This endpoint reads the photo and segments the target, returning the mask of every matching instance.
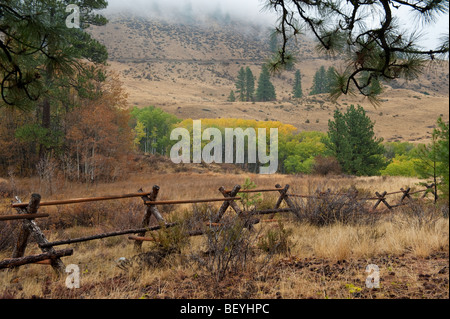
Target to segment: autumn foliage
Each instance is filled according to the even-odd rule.
[[[83,80],[83,90],[69,90],[66,99],[54,102],[52,106],[52,130],[43,129],[39,122],[39,108],[30,113],[4,108],[0,109],[0,173],[4,174],[11,173],[24,176],[37,175],[41,177],[51,175],[52,177],[61,176],[68,180],[84,182],[109,181],[114,181],[125,172],[126,157],[132,149],[132,133],[129,123],[130,117],[126,102],[126,96],[116,74],[108,74],[106,78],[93,77]],[[99,72],[104,70],[94,70]]]

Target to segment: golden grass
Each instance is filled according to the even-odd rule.
[[[366,275],[363,268],[372,261],[378,262],[387,256],[408,256],[400,258],[413,258],[417,264],[409,267],[390,266],[414,287],[420,288],[415,273],[429,267],[438,267],[428,263],[428,257],[440,252],[446,254],[448,267],[449,235],[449,220],[439,215],[416,215],[406,206],[383,216],[381,220],[373,224],[344,225],[339,223],[321,227],[295,221],[284,221],[284,226],[292,232],[288,239],[293,243],[289,255],[268,255],[257,248],[257,241],[254,242],[255,255],[248,261],[247,270],[240,274],[229,274],[222,283],[214,281],[209,273],[189,257],[205,250],[205,237],[190,238],[190,244],[182,249],[182,253],[169,256],[166,261],[156,267],[147,269],[136,263],[126,270],[117,268],[117,261],[121,256],[131,260],[137,255],[132,242],[123,236],[70,245],[74,250],[74,256],[64,257],[64,264],[79,264],[82,278],[82,288],[76,291],[65,289],[64,278],[57,279],[49,266],[37,265],[26,265],[15,271],[0,271],[0,296],[15,298],[30,298],[34,296],[49,298],[212,298],[229,298],[233,292],[233,298],[276,298],[281,295],[285,298],[351,298],[356,297],[350,288],[357,284],[361,287]],[[387,190],[391,191],[416,184],[419,180],[406,178],[323,178],[311,176],[302,177],[277,175],[273,176],[181,173],[183,174],[167,174],[137,175],[125,181],[113,184],[100,184],[87,188],[83,185],[69,184],[56,196],[44,196],[42,200],[134,192],[141,187],[147,190],[154,184],[161,186],[160,199],[181,199],[219,197],[218,186],[229,188],[249,177],[260,187],[272,187],[277,183],[284,184],[289,183],[293,192],[308,193],[318,188],[345,189],[353,186],[370,192]],[[126,217],[107,210],[100,218],[94,219],[92,227],[68,224],[64,230],[49,229],[44,232],[52,240],[84,236],[114,229],[109,217],[121,222]],[[107,202],[96,209],[124,210],[131,204],[139,224],[145,210],[138,199]],[[335,278],[322,273],[325,266],[337,267],[342,262],[347,262],[344,273]],[[296,270],[291,265],[304,260],[315,260],[320,270]],[[262,223],[256,226],[256,233],[264,236],[269,229],[276,230],[278,223]],[[34,179],[23,179],[19,184],[30,193],[36,184]],[[53,211],[70,222],[70,214],[78,212],[75,206],[70,210]],[[34,243],[30,243],[26,255],[40,252]],[[143,243],[144,251],[153,251],[156,247],[156,243]],[[11,251],[1,251],[0,259],[11,257]],[[184,206],[171,215],[178,216],[190,206]],[[377,294],[383,298],[386,291],[382,290]],[[277,197],[270,194],[273,204]]]
[[[45,189],[40,193],[43,197],[42,201],[49,200],[134,193],[141,188],[149,192],[154,184],[161,187],[158,198],[163,199],[172,199],[201,198],[209,196],[222,196],[218,190],[222,186],[229,189],[238,184],[242,186],[246,178],[250,178],[260,188],[272,188],[277,184],[283,185],[290,184],[290,193],[309,194],[319,188],[325,190],[329,188],[334,190],[355,187],[359,190],[371,192],[373,195],[375,191],[398,191],[402,187],[409,187],[413,189],[424,189],[417,184],[422,180],[416,178],[383,176],[385,177],[353,177],[343,178],[339,176],[329,176],[325,177],[309,175],[302,176],[277,174],[269,175],[264,175],[240,172],[235,174],[217,173],[213,172],[199,173],[184,172],[180,173],[151,173],[150,167],[147,171],[136,174],[131,174],[127,179],[114,183],[79,184],[60,181],[56,181],[58,191],[53,194],[46,193]],[[16,181],[21,193],[27,196],[40,190],[38,178],[21,178]],[[6,209],[11,199],[4,199],[5,203],[0,208]],[[23,202],[29,198],[22,198]]]

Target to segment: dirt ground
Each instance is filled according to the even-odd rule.
[[[39,298],[80,299],[90,298],[98,289],[120,291],[122,297],[146,299],[449,299],[449,252],[438,252],[424,259],[408,255],[378,257],[370,259],[352,259],[334,262],[325,259],[313,258],[302,259],[295,257],[283,258],[266,268],[264,272],[243,273],[228,276],[225,280],[218,282],[208,275],[203,273],[193,275],[182,269],[172,271],[169,278],[159,277],[147,282],[137,280],[126,272],[119,273],[114,277],[82,285],[80,289],[68,290],[62,281],[54,281],[49,278],[42,284],[42,294],[27,297],[32,299]],[[21,298],[21,279],[14,276],[9,285],[0,289],[0,299]],[[379,266],[380,288],[366,288],[366,267],[371,264]],[[286,280],[292,277],[292,281]]]

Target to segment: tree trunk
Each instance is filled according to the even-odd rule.
[[[45,97],[42,103],[42,120],[41,124],[42,128],[46,129],[48,134],[50,130],[51,124],[51,105],[49,99]],[[40,143],[39,148],[39,158],[40,160],[44,160],[48,150],[44,144]]]

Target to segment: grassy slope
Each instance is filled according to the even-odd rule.
[[[129,96],[130,105],[144,106],[155,105],[181,118],[204,118],[235,117],[262,120],[277,120],[294,125],[300,130],[313,130],[326,131],[328,121],[332,116],[335,107],[343,108],[351,104],[362,104],[376,123],[375,130],[377,135],[391,141],[427,142],[437,118],[442,114],[445,121],[449,119],[448,78],[448,63],[435,63],[429,66],[421,78],[411,82],[395,81],[386,86],[381,105],[377,108],[359,97],[344,96],[335,104],[330,103],[326,96],[308,97],[314,73],[321,65],[342,67],[342,62],[329,60],[314,53],[314,42],[303,36],[292,49],[297,53],[298,62],[296,66],[303,74],[303,89],[306,97],[297,101],[290,98],[295,71],[287,71],[272,78],[277,91],[277,102],[261,103],[227,103],[227,98],[234,85],[239,68],[249,66],[255,76],[259,75],[261,66],[269,54],[265,28],[242,24],[225,27],[213,23],[207,26],[177,24],[117,16],[112,18],[108,26],[91,30],[93,35],[106,45],[110,53],[110,68],[119,73]]]

